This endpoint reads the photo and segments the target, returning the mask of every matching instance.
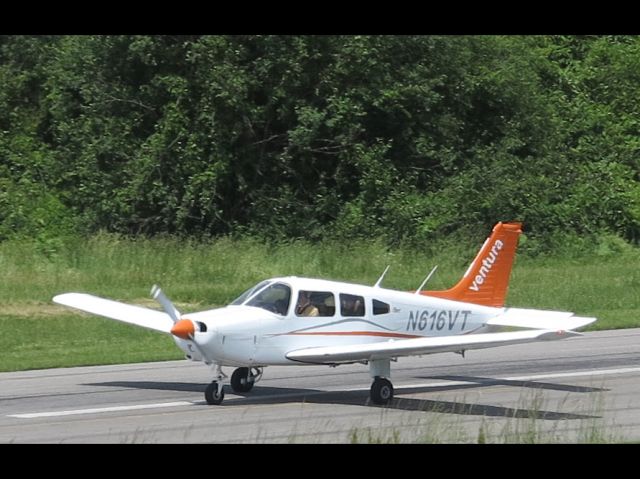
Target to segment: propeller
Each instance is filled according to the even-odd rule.
[[[151,292],[152,297],[160,303],[163,307],[163,308],[171,318],[175,325],[180,319],[181,314],[175,307],[173,304],[166,296],[158,285],[153,285]]]
[[[196,326],[192,320],[188,319],[182,319],[181,314],[173,304],[162,291],[158,285],[153,285],[151,292],[151,296],[160,303],[165,311],[171,318],[174,324],[170,331],[171,334],[181,339],[191,341],[200,354],[205,359],[205,363],[209,364],[212,362],[198,343],[195,338]],[[197,327],[198,331],[200,331],[200,327]]]
[[[166,313],[170,316],[174,324],[170,332],[174,335],[182,339],[194,341],[195,326],[191,320],[185,319],[181,319],[181,314],[173,304],[166,296],[158,285],[153,285],[151,292],[152,297],[161,304]]]

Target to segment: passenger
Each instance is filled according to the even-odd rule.
[[[344,316],[364,316],[364,305],[360,299],[356,296],[344,294],[340,295],[341,299],[341,314]]]
[[[299,296],[298,303],[296,307],[296,314],[299,316],[303,316],[314,317],[319,315],[319,311],[317,307],[311,302],[310,295],[309,291],[300,291]]]

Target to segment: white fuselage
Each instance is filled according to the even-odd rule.
[[[486,321],[503,312],[503,308],[494,308],[381,288],[331,281],[293,277],[269,279],[261,288],[257,288],[239,304],[230,305],[223,308],[183,315],[190,320],[204,324],[207,331],[195,332],[195,339],[206,358],[188,341],[174,337],[177,344],[186,354],[189,359],[197,361],[206,360],[224,366],[255,366],[300,364],[285,357],[288,352],[304,348],[384,342],[401,339],[456,335],[487,332]],[[289,290],[288,304],[277,313],[255,305],[257,294],[275,285],[284,290]],[[296,305],[301,290],[323,300],[318,316],[302,316]],[[357,309],[347,309],[347,301],[356,298]]]

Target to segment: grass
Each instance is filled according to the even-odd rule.
[[[562,444],[572,443],[583,444],[608,444],[625,442],[626,438],[622,435],[615,422],[604,418],[604,397],[601,391],[591,393],[576,404],[566,397],[557,397],[553,400],[540,389],[522,391],[514,409],[507,408],[504,417],[483,416],[479,424],[463,414],[451,415],[437,409],[424,409],[421,416],[411,416],[400,420],[400,426],[388,427],[382,424],[378,427],[354,427],[349,432],[345,441],[353,444],[389,444],[410,443],[433,444]],[[545,417],[548,411],[556,411],[560,419],[550,419]],[[464,411],[467,402],[464,398],[459,401],[460,411]]]
[[[572,311],[579,315],[594,316],[599,320],[590,326],[590,330],[629,328],[640,326],[640,256],[636,250],[622,254],[602,257],[596,256],[573,259],[552,258],[536,259],[523,257],[517,260],[512,276],[508,299],[508,305],[545,309]]]
[[[444,289],[456,283],[481,244],[438,244],[419,251],[407,248],[390,249],[377,241],[355,241],[351,243],[326,242],[316,245],[301,241],[273,245],[254,240],[233,240],[226,238],[201,243],[170,238],[148,240],[123,238],[115,235],[99,234],[89,239],[71,241],[54,251],[45,251],[35,242],[0,242],[0,370],[11,370],[172,359],[181,357],[171,339],[161,334],[70,311],[51,302],[53,296],[62,292],[81,291],[128,302],[156,306],[148,297],[151,284],[159,283],[182,312],[196,311],[228,303],[248,287],[267,277],[292,275],[318,277],[373,285],[387,264],[391,266],[382,286],[402,290],[415,289],[435,264],[439,267],[427,289]],[[614,250],[604,249],[582,257],[529,257],[520,254],[516,259],[507,302],[509,306],[572,311],[582,315],[596,316],[599,320],[589,329],[608,329],[640,326],[640,249],[628,247]]]
[[[1,359],[2,371],[12,371],[81,365],[115,364],[176,359],[182,359],[182,355],[170,337],[140,328],[132,328],[128,325],[100,318],[86,317],[74,314],[62,314],[54,317],[31,317],[4,315],[0,316],[0,348],[3,352]]]

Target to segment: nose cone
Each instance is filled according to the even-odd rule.
[[[170,331],[173,335],[186,340],[190,339],[194,335],[195,329],[194,325],[192,321],[187,319],[183,319],[176,322]]]

